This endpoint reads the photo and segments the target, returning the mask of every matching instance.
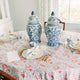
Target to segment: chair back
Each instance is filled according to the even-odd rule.
[[[64,22],[59,19],[58,19],[60,24],[61,22],[63,25],[63,30],[65,30],[65,22]],[[45,26],[47,22],[44,22],[44,29],[45,27]]]

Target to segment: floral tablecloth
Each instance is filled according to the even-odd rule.
[[[70,36],[73,40],[77,40],[75,39],[80,38],[80,33],[71,32],[67,31],[62,32],[61,40],[61,44],[60,46],[56,48],[47,46],[47,40],[45,34],[43,33],[41,37],[42,43],[41,41],[40,45],[45,45],[47,48],[47,52],[52,53],[52,57],[51,55],[47,62],[36,60],[28,60],[24,58],[23,59],[20,55],[20,59],[21,60],[17,61],[8,62],[7,57],[7,52],[12,51],[10,50],[14,50],[20,52],[22,49],[27,48],[28,48],[29,44],[29,41],[28,36],[26,32],[27,31],[21,31],[19,32],[14,33],[17,35],[21,35],[22,37],[22,39],[18,40],[14,40],[1,45],[0,46],[0,69],[9,74],[16,80],[80,80],[80,54],[72,53],[68,47],[67,48],[65,44],[66,42],[66,38],[70,38]]]

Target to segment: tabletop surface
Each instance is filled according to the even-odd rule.
[[[19,52],[25,48],[28,48],[29,44],[29,41],[28,36],[26,32],[27,31],[19,31],[21,32],[17,32],[13,34],[20,35],[22,36],[22,39],[18,40],[14,40],[6,43],[2,45],[0,45],[0,69],[6,72],[16,79],[17,80],[24,80],[22,79],[27,80],[80,80],[80,54],[76,54],[75,51],[73,54],[71,51],[67,46],[66,48],[65,42],[66,44],[66,39],[71,37],[73,41],[74,40],[75,40],[79,38],[80,37],[80,33],[71,32],[67,31],[62,32],[61,38],[60,43],[61,41],[61,45],[60,46],[56,48],[47,46],[47,40],[45,34],[43,33],[41,37],[41,41],[43,41],[39,44],[41,45],[45,45],[46,47],[45,52],[47,51],[48,53],[52,53],[52,56],[50,56],[47,62],[36,60],[28,60],[24,58],[21,56],[20,55],[20,60],[16,61],[8,62],[7,56],[7,52],[12,51],[10,50],[14,50],[18,52]]]

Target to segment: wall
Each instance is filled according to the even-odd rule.
[[[77,32],[79,32],[80,34],[80,23],[76,23],[75,22],[71,23],[66,23],[65,28],[66,26],[66,30]]]
[[[37,10],[38,12],[37,8],[38,10],[37,5],[38,7],[37,2],[37,0],[8,0],[9,2],[10,11],[12,20],[13,21],[14,31],[16,31],[25,30],[28,19],[28,18],[31,14],[31,11],[35,11],[35,14],[38,14]]]
[[[47,3],[46,6],[44,3],[44,7],[42,6],[42,2],[41,1],[43,0],[8,0],[9,2],[10,11],[12,20],[13,21],[14,31],[16,31],[25,30],[27,22],[28,22],[28,18],[30,15],[32,10],[36,12],[35,13],[39,18],[40,23],[42,20],[41,19],[42,13],[41,12],[43,11],[39,10],[43,8],[41,7],[43,7],[45,12],[45,7],[47,7]],[[80,32],[80,24],[76,23],[66,23],[66,30],[78,32]],[[52,5],[52,3],[56,3],[57,3],[58,5],[57,1],[55,2],[55,0],[51,0],[51,9],[50,7],[51,11],[55,11],[59,9],[55,8],[57,5]],[[45,13],[44,18],[47,18],[45,16],[47,13],[46,11]],[[46,2],[46,0],[43,1]],[[38,3],[41,2],[40,4]]]

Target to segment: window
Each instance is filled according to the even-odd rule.
[[[80,21],[80,0],[59,0],[59,18],[63,20],[67,20],[68,22],[68,20],[73,21]]]

